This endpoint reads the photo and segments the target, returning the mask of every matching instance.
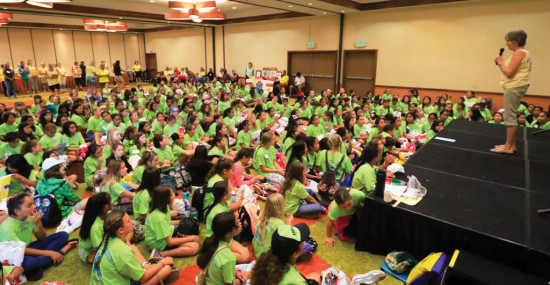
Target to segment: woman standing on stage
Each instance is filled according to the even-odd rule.
[[[505,37],[506,45],[513,53],[511,57],[504,61],[501,55],[495,57],[495,62],[503,73],[501,77],[501,85],[504,90],[504,120],[507,127],[507,133],[505,145],[499,145],[492,149],[491,152],[499,153],[512,154],[517,151],[515,138],[518,124],[516,118],[517,114],[517,110],[520,104],[520,100],[526,93],[529,86],[529,77],[531,70],[531,63],[530,53],[524,48],[526,43],[527,35],[524,30],[515,30],[508,33]]]

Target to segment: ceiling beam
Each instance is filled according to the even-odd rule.
[[[298,12],[287,12],[285,13],[271,14],[267,15],[255,16],[230,19],[225,20],[218,23],[223,25],[228,24],[241,23],[261,21],[274,20],[293,18],[300,17],[311,16],[310,14]]]
[[[318,1],[324,2],[330,4],[336,5],[357,10],[362,10],[362,4],[351,0],[320,0]]]
[[[25,22],[21,22],[9,21],[9,25],[1,27],[4,28],[29,28],[48,29],[61,30],[59,29],[70,30],[80,30],[84,31],[85,30],[83,26],[79,25],[56,24],[38,23]],[[148,30],[144,29],[137,29],[129,28],[127,32],[135,32],[142,33]]]
[[[54,4],[53,8],[45,8],[31,5],[23,3],[6,3],[1,6],[10,7],[28,9],[38,10],[45,11],[55,11],[76,13],[83,14],[90,14],[104,16],[128,18],[137,18],[153,20],[159,20],[166,21],[163,14],[146,13],[140,12],[121,10],[102,8],[94,7],[82,6],[67,4],[62,4],[58,3]]]
[[[361,5],[361,10],[373,10],[393,8],[404,7],[423,5],[436,4],[456,2],[469,1],[470,0],[394,0],[390,1],[371,3],[366,3]],[[325,1],[321,0],[319,1]]]

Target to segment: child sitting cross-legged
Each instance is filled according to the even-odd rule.
[[[0,242],[9,241],[22,241],[26,244],[25,252],[25,256],[22,263],[26,276],[31,282],[41,278],[44,270],[49,266],[53,264],[58,264],[62,262],[65,254],[76,245],[76,241],[67,243],[68,238],[68,234],[63,231],[47,236],[41,221],[41,214],[37,212],[33,197],[23,193],[11,197],[7,202],[7,207],[9,216],[0,226]],[[34,233],[36,240],[31,242]]]

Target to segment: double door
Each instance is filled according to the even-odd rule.
[[[336,76],[337,70],[337,51],[288,51],[288,71],[290,78],[289,84],[293,84],[297,72],[300,72],[306,79],[306,92],[313,90],[317,93],[321,93],[321,90],[330,89],[335,90],[337,80]]]

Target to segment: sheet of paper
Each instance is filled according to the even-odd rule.
[[[400,198],[405,191],[407,187],[408,186],[401,186],[386,184],[385,187],[385,191],[388,191],[393,195]]]
[[[456,140],[454,139],[442,137],[435,137],[434,139],[445,141],[450,142],[456,142]]]

